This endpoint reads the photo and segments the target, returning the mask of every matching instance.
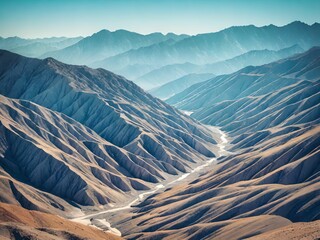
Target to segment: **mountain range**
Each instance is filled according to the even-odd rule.
[[[165,100],[181,92],[191,86],[197,83],[213,78],[216,75],[209,73],[200,73],[198,74],[192,73],[183,76],[175,80],[169,82],[159,87],[154,88],[149,91],[149,93],[163,100]]]
[[[110,70],[132,80],[140,86],[147,90],[160,86],[189,74],[196,73],[211,73],[217,75],[231,73],[249,65],[259,65],[271,62],[303,51],[320,44],[319,40],[320,28],[318,23],[311,25],[296,21],[281,27],[272,25],[261,27],[251,25],[228,28],[219,32],[202,34],[191,36],[183,34],[179,35],[169,33],[165,35],[160,33],[153,33],[145,35],[124,30],[111,31],[107,30],[102,30],[90,36],[83,38],[52,38],[42,39],[0,38],[0,48],[21,54],[26,56],[43,58],[52,57],[63,62],[73,64],[88,65],[95,68],[100,67]]]
[[[199,34],[195,36],[155,33],[145,35],[123,30],[111,31],[103,30],[85,38],[46,38],[42,39],[0,38],[0,57],[0,238],[7,239],[162,239],[320,239],[320,25],[316,23],[310,25],[297,21],[281,27],[270,25],[262,27],[248,26],[231,27],[216,33]]]
[[[0,51],[1,69],[0,73],[1,115],[1,160],[3,186],[6,191],[6,202],[17,202],[29,209],[40,209],[49,212],[64,212],[69,215],[68,209],[75,210],[65,201],[71,201],[78,205],[89,206],[125,201],[135,191],[148,189],[154,184],[187,171],[208,158],[215,157],[211,149],[216,143],[211,132],[192,119],[180,113],[168,105],[145,93],[137,86],[128,80],[102,69],[94,70],[86,67],[67,65],[50,58],[43,60],[27,58],[5,51]],[[59,203],[53,205],[52,201]]]
[[[121,229],[127,239],[168,239],[174,237],[178,239],[240,239],[254,237],[251,239],[268,239],[272,236],[276,239],[275,231],[286,239],[285,234],[296,226],[291,222],[303,222],[316,221],[311,223],[308,236],[314,240],[320,233],[319,222],[320,212],[318,207],[320,203],[319,167],[320,155],[320,47],[314,47],[306,52],[283,60],[256,67],[247,67],[233,74],[220,76],[193,86],[167,101],[183,109],[194,111],[191,116],[207,124],[219,126],[232,138],[228,151],[232,153],[221,159],[214,169],[194,180],[149,197],[143,202],[136,205],[133,211],[115,216],[113,220],[116,227]],[[301,231],[309,231],[305,224]],[[129,223],[123,219],[132,219]]]
[[[94,67],[102,67],[121,74],[122,69],[128,69],[128,67],[133,65],[142,69],[146,69],[145,74],[150,73],[150,65],[154,70],[168,65],[188,63],[202,65],[213,63],[230,59],[253,50],[266,50],[276,51],[298,45],[305,50],[311,47],[319,45],[320,24],[316,23],[311,26],[301,22],[294,22],[287,25],[280,27],[272,25],[262,27],[248,26],[231,27],[219,32],[203,34],[187,37],[178,41],[170,41],[157,43],[152,45],[136,49],[132,49],[128,51],[91,64]],[[245,63],[241,67],[249,65]],[[126,76],[133,80],[130,75]],[[150,82],[154,81],[151,77]],[[163,82],[161,85],[167,82]],[[216,74],[218,73],[210,72]]]
[[[148,46],[162,42],[173,42],[187,37],[187,35],[176,35],[172,33],[165,35],[158,33],[154,33],[146,35],[139,34],[134,32],[130,32],[125,30],[118,30],[113,32],[106,30],[102,30],[90,36],[85,38],[73,45],[63,49],[51,52],[46,53],[41,57],[53,57],[58,60],[68,63],[73,64],[90,64],[99,60],[116,55],[123,53],[130,50]]]
[[[291,56],[297,53],[303,52],[303,49],[297,45],[277,51],[267,50],[253,50],[230,59],[229,59],[211,64],[199,65],[189,63],[181,64],[168,65],[152,71],[142,76],[135,80],[137,84],[146,89],[155,88],[167,87],[171,85],[171,83],[176,86],[176,94],[184,90],[183,85],[181,86],[181,90],[178,92],[177,78],[181,78],[186,77],[191,74],[196,74],[192,76],[206,76],[209,74],[219,75],[232,73],[250,65],[257,66]],[[162,89],[162,99],[170,97],[170,92],[164,92],[166,88]],[[205,77],[201,79],[199,77],[199,82],[207,79]],[[156,97],[161,97],[155,92]]]
[[[42,38],[30,39],[26,39],[17,37],[13,37],[3,38],[0,37],[0,49],[10,50],[11,51],[25,56],[32,57],[39,57],[44,54],[48,52],[56,50],[65,48],[74,44],[75,44],[83,38],[81,37],[70,38],[62,37]]]

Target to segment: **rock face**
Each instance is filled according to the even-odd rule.
[[[217,124],[233,138],[232,145],[229,150],[232,154],[221,159],[215,169],[191,183],[172,188],[162,193],[151,196],[144,202],[138,205],[132,217],[133,221],[130,225],[120,221],[116,227],[122,228],[123,234],[147,240],[149,236],[157,237],[168,234],[185,234],[186,238],[192,239],[192,234],[201,233],[201,238],[214,236],[215,230],[220,229],[219,224],[225,225],[225,221],[234,221],[264,215],[277,215],[294,222],[320,220],[320,144],[320,71],[320,47],[315,47],[302,54],[276,62],[258,67],[248,67],[230,75],[221,76],[193,86],[168,101],[172,102],[178,99],[176,105],[190,111],[196,111],[191,115],[207,124]],[[252,237],[260,233],[253,227],[246,237]],[[217,240],[224,236],[215,235]],[[257,228],[265,225],[258,223]]]
[[[169,177],[187,171],[196,164],[214,156],[211,150],[216,143],[210,131],[175,109],[146,93],[133,83],[121,77],[102,69],[94,70],[86,67],[67,65],[52,59],[39,60],[26,58],[6,51],[0,51],[0,77],[1,111],[1,129],[0,160],[2,184],[7,189],[8,195],[1,201],[10,202],[18,202],[27,208],[36,209],[48,208],[50,212],[67,210],[71,207],[64,200],[73,202],[77,204],[94,206],[124,200],[125,195],[137,190],[146,190],[153,183],[157,183]],[[52,203],[59,196],[59,204]]]

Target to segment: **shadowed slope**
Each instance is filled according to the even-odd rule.
[[[50,194],[81,205],[89,205],[106,204],[112,201],[125,200],[124,193],[134,190],[144,190],[149,189],[147,184],[137,178],[150,182],[156,182],[162,178],[161,170],[151,164],[145,163],[143,158],[134,155],[108,142],[91,130],[64,115],[54,112],[27,101],[12,100],[0,95],[1,144],[0,153],[2,160],[0,164],[3,186],[7,191],[2,192],[2,199],[11,202],[9,199],[16,197],[20,204],[27,208],[44,210],[52,198],[57,199]],[[64,203],[50,205],[49,211],[55,210],[59,211],[68,210],[68,204]],[[31,190],[31,196],[41,195],[41,197],[35,197],[27,200],[29,194],[24,191],[18,190],[22,185]],[[32,185],[36,190],[27,186]],[[120,156],[124,159],[119,160]]]
[[[42,60],[25,58],[6,51],[0,51],[0,93],[11,98],[25,99],[22,101],[13,100],[3,97],[1,113],[2,123],[1,146],[3,175],[9,174],[11,178],[32,185],[31,194],[44,196],[38,190],[47,192],[66,200],[82,205],[96,205],[124,201],[124,195],[136,190],[146,190],[150,185],[187,171],[214,155],[211,149],[215,149],[215,142],[212,132],[190,118],[143,91],[130,81],[102,69],[95,70],[82,66],[67,65],[51,59]],[[4,180],[7,189],[11,193],[12,186]]]
[[[284,226],[286,226],[291,223],[289,220],[276,216],[265,216],[246,218],[235,220],[222,221],[217,223],[203,223],[191,225],[186,227],[182,229],[162,230],[153,233],[137,234],[133,234],[126,237],[128,239],[141,239],[145,240],[150,239],[175,239],[179,240],[196,239],[214,239],[221,240],[240,239],[244,239],[251,236],[269,231]]]
[[[162,193],[151,196],[138,206],[133,215],[131,225],[119,220],[118,225],[125,235],[134,233],[141,238],[148,237],[151,232],[158,231],[162,232],[185,233],[191,225],[204,225],[199,231],[209,236],[213,232],[207,232],[205,226],[209,224],[218,224],[225,221],[248,218],[263,215],[279,215],[294,222],[319,220],[320,216],[319,206],[320,202],[320,150],[319,71],[320,64],[319,59],[320,48],[313,48],[305,53],[274,63],[257,67],[249,67],[230,75],[222,76],[194,86],[184,93],[188,97],[179,103],[189,110],[195,110],[194,116],[206,123],[218,124],[234,138],[232,142],[231,155],[221,158],[215,169],[191,183],[172,188]],[[207,101],[201,101],[204,94]],[[191,108],[193,100],[196,107]],[[251,236],[258,234],[253,231]],[[134,223],[139,227],[133,228]],[[202,106],[197,108],[197,103]],[[237,239],[234,235],[231,239]]]

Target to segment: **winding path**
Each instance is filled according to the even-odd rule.
[[[70,220],[81,223],[87,225],[91,225],[105,231],[113,233],[121,237],[121,232],[117,229],[110,226],[112,225],[103,218],[94,218],[103,214],[117,212],[123,210],[130,209],[134,205],[140,201],[142,201],[145,197],[171,185],[181,181],[186,178],[190,175],[199,171],[217,161],[217,158],[212,158],[204,164],[197,167],[189,172],[182,175],[178,178],[170,182],[165,185],[161,184],[155,186],[153,190],[144,192],[138,195],[138,197],[128,204],[126,206],[114,208],[107,210],[101,211],[96,213],[90,214],[75,218]],[[219,149],[218,153],[218,157],[227,155],[228,152],[225,149],[226,145],[228,142],[226,134],[216,127],[211,126],[207,126],[211,131],[216,133],[220,135],[220,141],[217,145]]]

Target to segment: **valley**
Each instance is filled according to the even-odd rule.
[[[211,239],[216,240],[264,239],[283,240],[300,239],[315,240],[320,238],[320,28],[319,22],[305,23],[297,20],[280,25],[259,25],[229,26],[218,31],[189,33],[149,32],[141,33],[117,28],[92,30],[83,37],[74,33],[68,37],[0,37],[0,238],[6,240],[12,239],[43,240],[92,240],[113,239],[152,240],[156,239],[179,240]],[[133,17],[127,12],[120,12],[125,19]]]
[[[196,167],[189,172],[177,177],[174,180],[166,181],[159,185],[153,186],[154,190],[144,192],[139,194],[136,198],[126,205],[119,207],[114,206],[110,209],[90,214],[86,214],[83,216],[71,219],[72,221],[80,223],[87,225],[91,225],[99,228],[104,231],[111,232],[121,237],[121,233],[118,228],[113,228],[107,220],[110,213],[121,212],[124,210],[128,210],[133,207],[140,202],[142,202],[147,197],[152,194],[165,191],[169,187],[171,188],[183,182],[190,182],[198,178],[202,174],[212,169],[217,162],[217,158],[212,158],[205,163],[201,165]],[[217,156],[220,157],[225,156],[229,153],[225,149],[228,143],[227,139],[226,134],[217,128],[210,126],[207,127],[215,133],[219,133],[218,149]]]

